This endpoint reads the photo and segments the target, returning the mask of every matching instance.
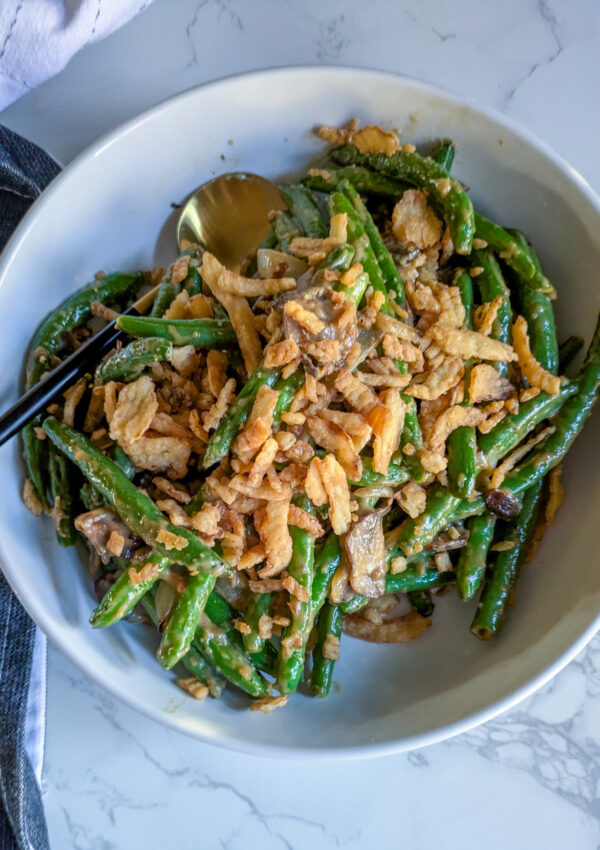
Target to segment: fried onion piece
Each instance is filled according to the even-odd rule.
[[[203,261],[200,271],[203,279],[216,299],[220,302],[227,312],[236,335],[247,373],[249,375],[255,372],[262,358],[262,348],[256,327],[252,310],[246,298],[226,291],[221,284],[221,278],[228,270],[209,252],[204,252]]]
[[[515,391],[514,386],[504,377],[500,375],[496,369],[488,364],[483,363],[475,366],[471,370],[469,386],[469,398],[472,403],[476,403],[499,400],[504,400],[510,397]]]
[[[311,416],[305,421],[311,437],[317,445],[334,454],[349,479],[353,481],[359,480],[362,475],[362,462],[351,438],[339,425],[334,422],[324,420],[315,416]]]
[[[338,128],[323,125],[315,132],[322,140],[336,145],[345,144],[354,144],[362,154],[384,154],[390,156],[399,150],[400,144],[397,134],[391,131],[386,131],[377,125],[366,125],[362,128],[356,129],[356,122],[350,122],[346,127]]]
[[[437,419],[434,426],[429,434],[429,448],[433,451],[443,455],[446,440],[452,431],[460,427],[477,427],[486,417],[485,412],[475,407],[467,405],[454,405],[443,411]]]
[[[327,454],[319,463],[318,467],[329,504],[329,518],[334,532],[339,535],[344,534],[350,526],[351,519],[350,504],[350,493],[345,472],[333,455]],[[318,460],[314,459],[310,465]]]
[[[425,618],[413,611],[406,614],[396,619],[376,624],[369,621],[359,614],[349,615],[344,616],[343,631],[351,636],[370,642],[383,643],[406,642],[417,638],[431,626],[431,619]]]
[[[403,427],[406,410],[406,404],[401,397],[399,390],[395,389],[389,389],[382,392],[380,398],[385,409],[389,412],[389,416],[385,417],[379,432],[375,434],[373,445],[373,471],[386,475],[388,471],[392,455],[398,448]],[[350,480],[359,480],[355,478]]]
[[[503,296],[500,294],[494,298],[491,302],[487,302],[476,308],[474,312],[474,327],[478,332],[487,336],[491,333],[493,325],[497,317],[503,302]]]
[[[484,360],[490,360],[504,362],[511,362],[517,360],[517,354],[510,345],[477,332],[464,328],[458,329],[449,327],[445,325],[436,323],[428,329],[426,337],[435,341],[441,350],[452,356],[457,356],[463,359],[478,358]]]
[[[532,354],[530,347],[527,323],[523,316],[517,316],[513,326],[513,345],[519,361],[519,365],[524,376],[531,386],[535,387],[551,395],[558,395],[560,391],[560,378],[545,370]]]
[[[313,516],[298,506],[291,504],[288,511],[288,524],[293,525],[307,531],[310,536],[316,538],[321,537],[324,533],[323,525]]]
[[[313,458],[310,463],[304,484],[305,491],[307,496],[315,506],[319,507],[327,503],[328,497],[321,476],[319,466],[320,462],[318,458]]]
[[[273,577],[283,571],[289,564],[292,554],[292,539],[289,532],[288,523],[288,513],[290,506],[290,496],[286,498],[267,502],[264,511],[264,515],[258,520],[255,512],[255,521],[259,535],[264,546],[267,559],[267,566],[260,571],[261,578]]]
[[[400,201],[396,203],[392,215],[392,230],[394,235],[400,242],[413,244],[420,249],[425,249],[433,246],[441,240],[442,224],[427,202],[427,197],[423,191],[415,189],[411,189],[404,192]]]
[[[418,399],[430,401],[436,400],[458,384],[464,373],[464,364],[462,358],[456,357],[446,357],[439,366],[429,371],[420,373],[407,388],[406,393]]]
[[[110,419],[110,437],[118,442],[126,451],[129,444],[141,438],[149,428],[153,418],[158,409],[158,401],[153,381],[149,376],[142,376],[135,381],[123,387],[118,394],[115,410]]]
[[[248,462],[256,452],[271,435],[273,415],[279,396],[277,391],[263,384],[258,391],[249,417],[244,430],[239,434],[232,449],[243,462]]]

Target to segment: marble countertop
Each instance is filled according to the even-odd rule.
[[[600,645],[599,637],[552,682],[510,713],[453,740],[410,754],[362,762],[289,763],[248,757],[206,746],[164,729],[112,699],[50,647],[49,653],[47,744],[43,793],[53,848],[99,850],[223,848],[229,850],[404,846],[417,850],[436,845],[447,850],[526,848],[597,850],[600,844]],[[501,5],[491,0],[402,0],[253,0],[156,0],[142,15],[105,41],[80,53],[61,74],[0,113],[0,121],[41,144],[65,164],[97,136],[167,96],[216,77],[266,66],[311,63],[354,65],[392,70],[450,88],[504,112],[546,140],[600,190],[600,159],[597,155],[600,6],[595,0],[506,0]]]

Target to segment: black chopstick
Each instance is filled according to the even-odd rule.
[[[39,382],[20,398],[14,406],[0,417],[0,445],[3,444],[39,414],[76,380],[87,372],[93,373],[96,365],[116,344],[120,340],[127,340],[127,336],[123,331],[117,330],[113,320],[83,344],[72,354],[46,375]],[[131,307],[126,313],[137,314],[135,307]]]

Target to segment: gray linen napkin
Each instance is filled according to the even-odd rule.
[[[49,842],[41,796],[40,783],[43,758],[45,721],[46,643],[45,638],[28,616],[3,576],[0,567],[0,850],[49,850]],[[0,125],[0,251],[4,247],[13,230],[30,205],[60,170],[56,162],[36,146]]]

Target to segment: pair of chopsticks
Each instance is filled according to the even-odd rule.
[[[55,399],[81,376],[87,372],[93,372],[96,364],[115,346],[118,341],[127,339],[127,335],[115,327],[116,320],[113,320],[81,346],[53,370],[45,375],[40,381],[18,400],[14,406],[0,417],[0,445],[2,445],[45,409]],[[136,301],[124,314],[145,314],[153,302],[159,287],[155,287]]]

